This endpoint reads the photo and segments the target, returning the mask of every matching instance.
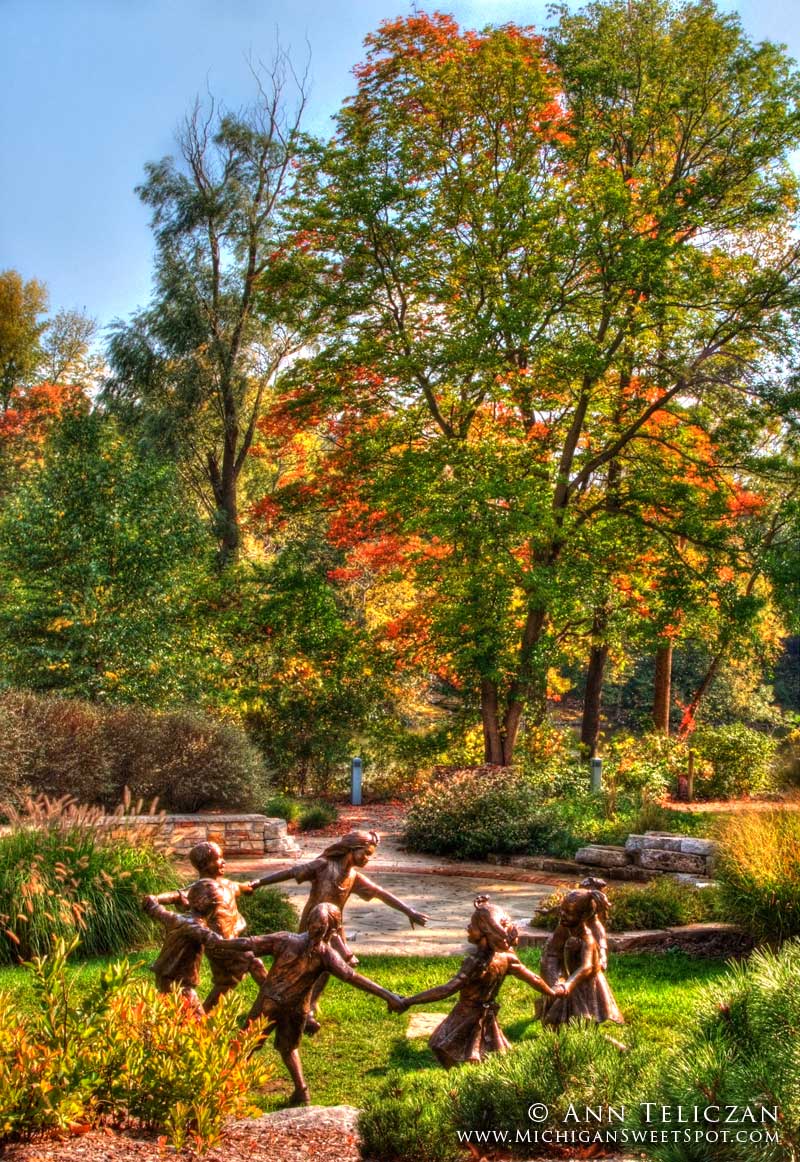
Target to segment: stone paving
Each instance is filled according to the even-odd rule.
[[[347,905],[345,917],[346,934],[355,952],[403,955],[459,955],[469,950],[465,932],[475,896],[484,893],[503,906],[520,926],[528,923],[539,901],[561,886],[571,886],[572,878],[478,863],[466,863],[404,851],[397,832],[383,832],[378,828],[382,843],[364,873],[418,910],[428,913],[432,919],[426,927],[412,929],[403,914],[377,901],[364,901],[353,895]],[[303,850],[297,861],[282,859],[228,860],[228,871],[236,875],[262,874],[314,858],[332,841],[330,836],[296,837]],[[309,887],[288,881],[280,886],[300,909],[306,900]],[[357,825],[368,829],[375,825],[367,814]]]

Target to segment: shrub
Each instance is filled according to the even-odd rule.
[[[70,794],[80,801],[114,807],[128,786],[135,798],[158,799],[163,810],[189,813],[209,806],[247,810],[264,797],[268,782],[260,753],[239,727],[219,722],[191,710],[158,714],[140,707],[101,708],[78,700],[14,692],[0,696],[0,793],[13,804],[26,792],[54,797]]]
[[[391,1072],[379,1093],[367,1095],[359,1122],[364,1157],[378,1159],[402,1159],[411,1162],[456,1162],[464,1156],[457,1137],[457,1115],[455,1106],[456,1084],[454,1075],[440,1070],[429,1070],[414,1074]]]
[[[778,942],[800,934],[800,812],[793,810],[740,813],[721,821],[718,832],[719,848],[716,874],[721,886],[722,905],[730,918],[752,931],[757,940]]]
[[[800,971],[800,943],[791,940],[778,952],[755,952],[747,962],[733,968],[707,992],[700,1016],[680,1054],[666,1064],[655,1090],[658,1094],[657,1112],[661,1105],[688,1110],[709,1105],[748,1107],[759,1117],[757,1107],[778,1108],[778,1126],[766,1121],[762,1127],[742,1118],[725,1126],[731,1131],[724,1140],[721,1134],[712,1149],[704,1140],[672,1142],[666,1133],[664,1145],[650,1146],[649,1153],[663,1162],[706,1162],[712,1156],[716,1162],[750,1162],[755,1156],[771,1162],[792,1162],[800,1149],[800,1106],[796,1100],[800,1075],[800,1043],[796,1034],[800,1024],[800,992],[796,986]],[[762,1142],[755,1146],[746,1132],[738,1143],[736,1130],[750,1131],[756,1129],[779,1130],[780,1142],[772,1145]],[[673,1130],[674,1124],[662,1124],[654,1118],[647,1126],[649,1131]]]
[[[115,709],[106,716],[105,727],[109,750],[113,750],[113,783],[119,794],[126,785],[135,797],[157,798],[162,809],[174,812],[194,812],[210,807],[246,810],[252,808],[265,791],[267,782],[263,759],[242,730],[232,724],[219,722],[190,710],[152,714],[137,708]]]
[[[301,802],[291,796],[284,794],[276,794],[267,799],[262,808],[264,813],[269,817],[282,818],[288,823],[296,823],[299,819],[303,809]]]
[[[719,891],[711,887],[699,889],[676,881],[668,876],[662,876],[642,886],[610,887],[607,891],[611,906],[607,927],[610,932],[656,929],[721,919]],[[565,893],[557,892],[543,900],[533,920],[539,926],[554,928],[557,922],[557,909]]]
[[[79,994],[65,964],[73,947],[60,941],[50,957],[35,959],[30,966],[35,1004],[23,1012],[6,996],[0,1006],[0,1137],[27,1136],[39,1131],[110,1122],[164,1131],[176,1149],[188,1144],[201,1151],[220,1140],[224,1119],[249,1112],[248,1091],[266,1081],[271,1071],[261,1054],[250,1056],[259,1036],[258,1026],[244,1033],[238,1030],[236,1005],[227,997],[206,1021],[189,1020],[181,995],[159,996],[145,982],[129,983],[126,965],[111,966],[90,988]]]
[[[101,728],[102,712],[98,707],[83,701],[11,691],[0,697],[0,801],[19,806],[28,794],[58,798],[66,793],[86,802],[118,802],[120,797],[114,791],[105,737]]]
[[[780,741],[776,754],[776,778],[781,786],[800,787],[800,729],[795,728]]]
[[[624,1053],[595,1026],[583,1022],[560,1029],[559,1033],[545,1032],[502,1055],[495,1055],[479,1066],[467,1066],[446,1073],[423,1073],[410,1078],[392,1073],[380,1093],[368,1097],[359,1123],[366,1155],[379,1159],[403,1159],[407,1162],[449,1162],[462,1156],[457,1132],[505,1129],[510,1131],[506,1148],[515,1149],[514,1131],[533,1127],[528,1111],[533,1103],[548,1107],[547,1121],[534,1123],[537,1130],[563,1131],[567,1123],[572,1130],[602,1131],[595,1123],[590,1126],[564,1121],[570,1105],[581,1111],[586,1106],[631,1105],[647,1096],[655,1068],[651,1048],[635,1046]],[[521,1140],[516,1150],[529,1157],[532,1147]]]
[[[778,744],[776,740],[739,723],[716,727],[704,726],[698,727],[691,737],[691,746],[701,759],[709,762],[711,770],[708,775],[695,780],[695,791],[698,798],[717,799],[764,795],[775,791],[777,784],[774,762]]]
[[[8,964],[48,952],[52,939],[81,940],[81,952],[87,956],[116,953],[146,942],[151,934],[148,921],[141,909],[141,897],[148,893],[156,893],[174,885],[174,872],[168,859],[135,831],[118,837],[102,824],[100,810],[83,808],[68,800],[29,802],[23,814],[11,810],[10,832],[0,837],[0,963]]]
[[[252,935],[269,933],[277,931],[297,931],[298,913],[290,899],[280,890],[273,888],[260,889],[249,895],[240,895],[238,899],[239,910],[247,922],[247,932]]]
[[[298,822],[299,830],[304,831],[323,829],[334,823],[338,818],[339,814],[338,810],[334,805],[320,801],[303,808]]]
[[[543,837],[549,833],[549,822],[542,816],[539,793],[530,783],[508,769],[481,767],[461,771],[432,785],[421,794],[408,813],[406,824],[406,841],[412,849],[467,858],[482,858],[490,852],[517,852],[529,850],[536,841],[537,831]]]
[[[500,1127],[524,1130],[532,1127],[528,1111],[533,1102],[547,1107],[546,1121],[536,1123],[537,1130],[562,1131],[566,1128],[590,1132],[594,1143],[605,1127],[579,1120],[571,1123],[567,1118],[570,1105],[580,1114],[586,1107],[633,1106],[641,1100],[648,1100],[655,1068],[654,1055],[650,1045],[631,1043],[632,1034],[627,1030],[625,1039],[629,1046],[626,1052],[596,1025],[590,1022],[579,1022],[561,1028],[558,1032],[546,1032],[519,1045],[509,1053],[492,1057],[479,1068],[467,1068],[459,1071],[456,1101],[460,1126],[464,1129],[490,1129]],[[520,1142],[515,1151],[530,1157],[531,1147]]]

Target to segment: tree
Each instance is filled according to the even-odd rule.
[[[209,630],[197,610],[198,594],[202,594],[204,530],[181,496],[173,468],[137,451],[106,417],[79,411],[63,416],[46,448],[42,466],[32,470],[7,502],[0,523],[0,574],[4,598],[0,611],[0,654],[5,682],[15,686],[113,702],[145,701],[157,707],[194,698],[201,692]]]
[[[29,383],[39,367],[42,352],[41,338],[46,325],[42,317],[47,307],[47,291],[42,283],[34,279],[25,281],[17,271],[7,270],[0,274],[0,410],[5,411],[14,389]]]
[[[109,350],[112,372],[103,396],[106,403],[127,422],[136,422],[153,442],[175,454],[200,498],[215,517],[222,563],[234,559],[240,544],[239,485],[266,393],[279,368],[303,341],[301,290],[295,254],[286,251],[282,205],[292,185],[305,90],[281,52],[253,107],[237,114],[197,103],[178,134],[179,156],[147,165],[147,179],[137,192],[151,211],[156,245],[155,294],[151,305],[127,323],[116,324]],[[283,106],[289,75],[296,86],[297,102],[293,112]]]
[[[77,385],[87,391],[98,382],[103,366],[102,358],[92,352],[92,344],[97,332],[97,322],[82,311],[62,309],[49,319],[44,330],[41,343],[42,357],[37,368],[38,376],[46,382],[61,385]]]
[[[671,423],[693,401],[730,407],[744,381],[741,369],[788,350],[798,285],[798,246],[792,235],[797,186],[785,159],[798,140],[798,81],[779,48],[749,43],[736,19],[703,2],[675,8],[658,0],[613,1],[570,15],[563,11],[545,47],[530,30],[511,27],[462,34],[450,17],[417,15],[385,24],[369,39],[367,60],[356,72],[359,90],[340,113],[336,138],[317,157],[304,185],[310,207],[299,220],[327,277],[322,282],[326,321],[319,356],[295,368],[275,412],[287,423],[314,422],[333,445],[321,486],[325,504],[358,516],[352,545],[416,569],[427,637],[480,707],[488,763],[510,763],[523,716],[542,714],[548,665],[573,552],[608,507],[610,473],[624,476],[660,421]]]

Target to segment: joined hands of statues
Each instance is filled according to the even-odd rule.
[[[392,994],[391,999],[387,1000],[387,1005],[390,1012],[395,1013],[402,1013],[406,1011],[409,1006],[406,998],[402,997],[397,994]]]

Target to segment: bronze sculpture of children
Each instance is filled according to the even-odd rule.
[[[248,1017],[248,1023],[260,1017],[268,1018],[263,1037],[275,1031],[275,1044],[295,1085],[290,1104],[309,1104],[309,1095],[299,1054],[299,1047],[309,1011],[314,987],[321,976],[331,974],[351,985],[384,999],[393,1011],[402,1011],[402,1003],[398,996],[358,973],[342,957],[334,946],[334,938],[341,938],[341,911],[334,905],[322,903],[315,906],[306,918],[306,930],[302,933],[281,932],[220,942],[220,950],[244,951],[273,957],[273,962]]]
[[[476,952],[465,959],[455,976],[448,982],[402,1000],[403,1007],[441,1000],[458,992],[459,1000],[451,1012],[438,1026],[429,1040],[429,1046],[441,1064],[447,1068],[466,1062],[478,1063],[491,1053],[507,1051],[509,1043],[496,1021],[499,1005],[496,999],[506,975],[520,979],[547,996],[554,995],[545,981],[525,967],[512,950],[518,940],[518,931],[504,910],[490,904],[487,896],[481,895],[474,900],[474,911],[467,929],[468,940],[476,946]]]
[[[208,910],[202,915],[210,930],[226,940],[241,935],[247,923],[238,909],[238,896],[253,892],[260,883],[230,880],[223,875],[225,863],[221,847],[213,842],[200,842],[189,851],[189,859],[204,881],[213,881],[217,889],[209,899]],[[203,1005],[205,1012],[209,1012],[223,995],[232,989],[249,973],[260,985],[266,977],[266,968],[253,956],[221,951],[213,941],[206,945],[206,954],[212,974],[212,988]],[[196,885],[182,891],[162,893],[155,898],[159,904],[187,904],[189,894]]]
[[[167,993],[174,987],[178,987],[194,1017],[203,1017],[204,1011],[197,994],[203,949],[219,941],[219,937],[209,929],[204,917],[218,904],[219,890],[213,880],[205,879],[194,883],[186,892],[185,901],[191,911],[189,915],[176,913],[163,906],[155,896],[149,895],[144,898],[143,907],[149,916],[160,923],[165,930],[165,938],[157,959],[151,966],[156,978],[158,992]]]
[[[374,854],[380,839],[375,831],[354,830],[340,837],[324,849],[320,856],[310,861],[298,863],[287,869],[266,875],[253,882],[252,887],[266,886],[293,879],[298,883],[309,883],[311,891],[299,921],[299,932],[306,931],[311,913],[321,903],[331,904],[342,911],[352,893],[366,900],[376,898],[405,914],[412,925],[425,925],[429,917],[404,902],[366,877],[362,870]],[[314,1016],[317,1000],[327,981],[327,976],[322,974],[314,991],[308,1021],[307,1032],[312,1033],[320,1027]],[[358,963],[347,948],[342,934],[331,942],[345,960]]]
[[[601,917],[605,917],[610,903],[601,888],[586,888],[571,890],[562,900],[559,910],[559,924],[548,940],[542,956],[541,969],[543,977],[552,988],[555,995],[551,999],[543,998],[538,1006],[543,1025],[558,1026],[576,1018],[585,1018],[600,1023],[607,1021],[625,1023],[605,976],[606,959],[605,932]]]

